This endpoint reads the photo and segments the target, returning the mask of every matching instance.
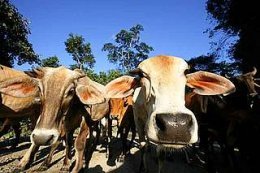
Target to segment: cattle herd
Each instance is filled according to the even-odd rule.
[[[34,161],[34,156],[40,146],[50,146],[50,152],[38,170],[47,170],[50,165],[54,153],[61,142],[65,141],[65,156],[60,172],[71,172],[75,173],[88,169],[90,160],[102,134],[106,138],[107,158],[111,157],[110,149],[112,134],[112,120],[117,119],[117,129],[116,139],[119,135],[122,143],[122,151],[119,160],[123,162],[125,157],[129,152],[132,143],[136,140],[141,154],[141,160],[139,172],[147,172],[148,168],[147,157],[150,147],[155,148],[158,161],[158,169],[160,173],[166,158],[165,153],[170,153],[174,158],[174,152],[179,151],[186,153],[186,149],[196,151],[195,157],[203,157],[208,172],[217,172],[212,156],[217,151],[213,150],[217,143],[227,162],[230,166],[232,172],[241,172],[241,161],[257,165],[258,156],[260,152],[258,145],[260,119],[258,114],[260,110],[257,79],[255,76],[257,72],[256,68],[251,72],[233,77],[223,76],[204,71],[199,71],[188,74],[189,66],[182,58],[160,55],[143,61],[134,69],[125,75],[113,80],[104,86],[92,80],[80,69],[71,70],[65,67],[42,67],[28,71],[20,71],[0,65],[0,118],[3,123],[0,129],[0,137],[6,133],[11,126],[15,131],[16,137],[12,147],[16,147],[19,143],[20,131],[20,120],[24,118],[30,118],[32,132],[30,136],[31,145],[17,166],[15,172],[21,172],[29,168]],[[128,135],[131,130],[132,138],[128,143]],[[74,140],[74,131],[79,128]],[[70,163],[74,156],[75,164]],[[187,158],[188,163],[193,158]],[[106,162],[112,166],[114,163]],[[74,147],[75,153],[71,152]]]

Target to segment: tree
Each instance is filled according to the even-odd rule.
[[[51,57],[43,59],[42,58],[41,65],[43,67],[57,67],[61,66],[61,65],[57,56],[51,56]]]
[[[116,70],[110,70],[106,73],[107,72],[99,72],[99,74],[97,74],[92,70],[87,70],[86,73],[89,78],[99,83],[104,85],[116,78],[120,77],[121,75],[122,77],[122,73],[120,71]]]
[[[259,57],[258,53],[260,49],[260,12],[259,7],[257,1],[231,0],[208,0],[206,6],[207,11],[211,20],[215,25],[210,31],[210,36],[213,37],[217,33],[223,32],[226,36],[221,39],[219,47],[220,48],[225,44],[226,40],[233,39],[236,35],[238,38],[227,48],[229,54],[239,65],[240,69],[244,72],[246,72],[254,66],[255,66],[259,69],[260,65],[259,61],[255,60]]]
[[[92,53],[91,46],[91,44],[89,43],[84,43],[85,41],[86,40],[82,37],[84,36],[76,35],[72,34],[69,34],[69,38],[65,41],[66,51],[70,54],[71,54],[74,61],[76,61],[77,64],[71,66],[72,69],[78,68],[83,69],[89,69],[93,68],[95,63],[95,59]]]
[[[148,58],[148,54],[152,51],[153,51],[153,48],[145,43],[140,41],[140,34],[144,29],[142,25],[138,24],[137,25],[132,27],[129,31],[125,30],[121,30],[115,37],[115,44],[111,43],[107,43],[103,45],[102,51],[107,51],[108,53],[108,60],[112,63],[117,64],[119,65],[119,69],[124,72],[134,68],[142,61]]]
[[[239,72],[236,70],[238,67],[237,63],[224,61],[219,61],[217,57],[213,55],[200,55],[202,56],[191,58],[188,62],[188,63],[190,66],[190,72],[201,71],[207,71],[223,75],[234,76],[234,75]]]
[[[36,55],[32,47],[32,45],[28,40],[28,34],[30,34],[29,26],[29,23],[8,0],[0,0],[0,56],[0,64],[2,64],[11,67],[14,65],[15,60],[17,61],[18,65],[21,65],[27,62],[30,64],[35,63],[39,63],[39,59],[38,55]]]

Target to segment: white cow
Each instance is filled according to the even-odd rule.
[[[166,148],[180,149],[190,144],[197,142],[198,138],[198,126],[197,121],[193,113],[185,107],[185,87],[186,85],[194,89],[194,92],[203,95],[212,95],[228,93],[234,90],[235,88],[232,82],[225,78],[212,73],[201,71],[185,75],[185,72],[188,68],[188,64],[183,59],[171,56],[157,56],[148,59],[140,63],[137,69],[130,72],[135,76],[123,76],[112,81],[106,85],[106,91],[107,97],[112,98],[126,97],[134,92],[134,103],[133,105],[135,117],[135,121],[141,144],[141,146],[146,146],[147,142],[156,146],[160,157],[160,151]],[[162,160],[159,159],[159,173],[161,170],[162,164]],[[145,163],[143,168],[147,171]],[[141,168],[143,167],[141,163]]]

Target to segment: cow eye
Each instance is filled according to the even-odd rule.
[[[72,96],[75,92],[75,91],[74,87],[73,87],[69,89],[65,95],[65,97]]]
[[[71,88],[68,93],[69,95],[74,94],[75,89],[73,88]]]
[[[127,108],[128,104],[125,100],[124,105],[125,108],[126,106]]]
[[[190,73],[190,69],[186,69],[184,72],[184,75],[186,75]]]

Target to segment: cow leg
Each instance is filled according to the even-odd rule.
[[[108,135],[107,133],[107,138],[106,153],[106,158],[110,157],[109,156],[109,151],[112,135],[112,118],[111,120],[109,116],[108,115],[107,122],[107,131]]]
[[[18,170],[25,170],[30,164],[33,160],[35,154],[38,150],[39,148],[40,147],[32,143],[30,147],[27,151],[23,157],[20,161],[18,165]]]
[[[131,123],[131,129],[132,135],[130,143],[132,145],[135,139],[136,135],[136,129],[134,121],[132,122]]]
[[[0,130],[0,137],[7,133],[11,125],[10,120],[11,119],[6,118],[4,121],[4,122],[1,127]]]
[[[86,143],[86,140],[89,133],[89,129],[85,121],[85,119],[83,116],[82,121],[80,127],[80,131],[76,139],[74,144],[75,148],[75,165],[72,171],[72,173],[77,173],[82,169],[83,165],[83,156]]]
[[[138,134],[139,138],[140,147],[141,159],[141,163],[139,168],[139,172],[148,172],[147,168],[146,159],[147,161],[146,156],[147,158],[146,153],[146,152],[148,149],[148,147],[145,140],[144,123],[141,121],[139,121],[135,119]]]
[[[96,148],[97,144],[100,134],[100,129],[98,127],[98,123],[96,122],[91,122],[94,123],[93,126],[89,126],[91,127],[90,130],[90,137],[88,142],[86,146],[85,155],[85,169],[88,169],[90,160],[92,156],[94,151]]]
[[[129,154],[130,148],[131,147],[127,145],[127,140],[128,134],[130,130],[130,126],[129,125],[131,124],[126,124],[126,126],[122,128],[121,126],[121,129],[120,136],[122,144],[122,151],[120,156],[119,157],[119,162],[123,162],[124,161],[124,157],[125,157],[128,152]]]
[[[52,145],[48,156],[47,157],[37,170],[40,171],[44,171],[48,169],[50,165],[54,152],[59,145],[60,143],[60,141],[57,141],[56,143]]]
[[[70,162],[72,158],[71,150],[73,143],[73,136],[74,130],[71,131],[66,133],[66,139],[65,143],[66,143],[65,153],[65,157],[63,163],[63,165],[60,171],[61,172],[69,172]]]
[[[147,163],[147,154],[149,149],[148,146],[149,148],[148,144],[145,143],[147,142],[141,142],[140,147],[141,161],[139,169],[139,172],[142,172],[147,173],[148,172]]]
[[[11,147],[11,149],[16,148],[18,146],[20,139],[21,130],[21,126],[19,122],[16,123],[12,125],[15,135],[15,140]]]

